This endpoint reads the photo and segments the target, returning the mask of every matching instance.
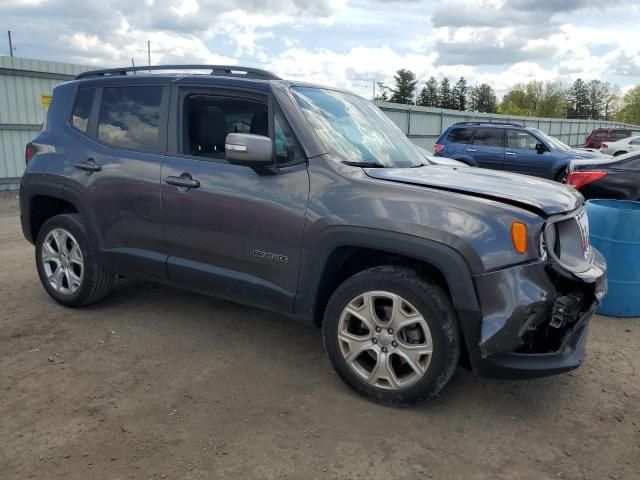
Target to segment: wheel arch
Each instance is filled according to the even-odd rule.
[[[312,320],[316,325],[320,325],[326,304],[333,291],[347,278],[359,271],[375,266],[390,264],[404,265],[415,269],[444,288],[450,296],[455,309],[461,311],[480,311],[468,263],[461,254],[449,246],[436,241],[398,233],[361,227],[340,227],[327,228],[310,248],[304,248],[300,281],[294,309],[295,314]]]

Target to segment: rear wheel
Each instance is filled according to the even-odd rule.
[[[75,307],[96,302],[108,294],[113,283],[113,275],[101,266],[97,261],[95,252],[78,214],[65,214],[53,217],[46,221],[38,233],[36,241],[36,264],[40,279],[47,293],[56,301],[64,306]]]
[[[359,394],[381,403],[391,405],[408,405],[422,402],[436,395],[446,384],[454,372],[460,356],[460,341],[455,314],[448,296],[440,287],[420,277],[415,271],[406,268],[386,266],[373,268],[357,274],[346,281],[333,293],[326,310],[323,325],[323,335],[326,351],[338,375]]]
[[[629,152],[623,151],[618,151],[613,154],[614,158],[615,157],[628,153]]]

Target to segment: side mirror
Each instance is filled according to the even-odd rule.
[[[253,134],[231,133],[226,136],[225,145],[225,157],[228,162],[232,164],[248,166],[254,168],[262,168],[271,166],[274,162],[273,153],[273,141],[268,137]]]
[[[542,153],[549,150],[548,149],[543,143],[537,143],[535,146],[535,148],[538,153]]]

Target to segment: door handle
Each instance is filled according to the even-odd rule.
[[[468,148],[465,150],[468,152],[477,152],[477,150],[476,149]]]
[[[89,172],[97,172],[101,171],[102,167],[100,165],[96,164],[95,160],[93,158],[89,158],[87,161],[74,164],[74,167],[81,170]]]
[[[514,152],[505,152],[506,155],[514,156],[517,154]]]
[[[187,189],[196,188],[200,187],[200,182],[192,178],[190,174],[184,173],[179,177],[173,176],[169,176],[165,178],[165,183],[174,186],[181,188]]]

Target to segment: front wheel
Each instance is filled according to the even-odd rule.
[[[76,307],[96,302],[108,294],[113,283],[113,275],[105,269],[98,263],[95,250],[92,245],[78,214],[64,214],[53,217],[46,221],[38,233],[36,241],[36,262],[38,274],[43,285],[48,294],[57,302],[67,307]]]
[[[436,395],[446,384],[454,373],[460,354],[460,338],[455,313],[448,296],[440,287],[424,279],[411,269],[391,266],[373,268],[354,275],[337,288],[328,303],[323,322],[323,337],[327,353],[338,375],[358,393],[380,403],[399,406],[419,403]]]
[[[627,153],[629,152],[623,151],[618,151],[613,154],[614,158],[615,157],[626,154]]]

